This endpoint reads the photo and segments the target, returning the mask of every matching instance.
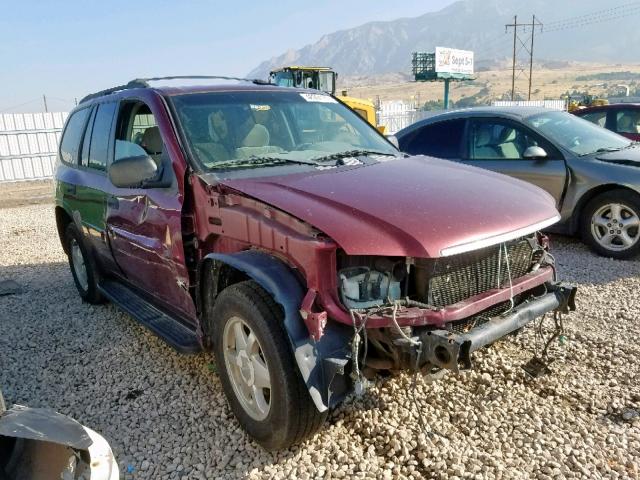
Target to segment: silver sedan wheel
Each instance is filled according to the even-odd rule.
[[[271,403],[271,385],[268,364],[260,343],[249,325],[241,318],[234,316],[227,321],[223,333],[225,366],[232,384],[236,396],[246,413],[256,420],[260,421],[265,419],[269,414]]]
[[[591,231],[594,238],[601,246],[609,250],[616,251],[621,251],[630,248],[635,245],[640,237],[640,218],[634,210],[625,204],[617,203],[609,203],[599,208],[593,215],[591,222]]]
[[[88,290],[88,276],[84,257],[81,250],[79,244],[75,238],[70,241],[70,248],[73,267],[76,278],[82,289],[86,291]]]

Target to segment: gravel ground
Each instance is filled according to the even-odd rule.
[[[529,381],[520,367],[532,355],[533,328],[476,356],[476,370],[428,384],[419,379],[413,391],[413,377],[406,375],[380,380],[364,397],[352,399],[333,412],[321,432],[304,444],[274,455],[264,452],[242,432],[227,405],[209,354],[181,357],[112,305],[92,306],[82,303],[77,295],[55,229],[51,204],[0,210],[0,279],[11,278],[25,286],[25,293],[0,298],[0,382],[8,402],[40,407],[48,406],[73,417],[104,435],[112,446],[124,473],[131,479],[204,478],[470,478],[639,478],[640,472],[640,331],[640,261],[620,262],[597,257],[573,239],[554,238],[552,243],[563,279],[579,283],[578,311],[566,319],[566,343],[553,343],[553,374]],[[420,426],[420,415],[429,429],[427,436]]]

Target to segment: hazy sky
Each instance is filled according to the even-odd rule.
[[[410,17],[441,9],[454,0],[402,0],[398,1],[366,0],[327,0],[305,1],[279,0],[211,1],[185,0],[172,2],[161,0],[106,0],[101,2],[73,0],[46,1],[26,0],[0,0],[0,112],[42,111],[42,93],[47,94],[50,111],[69,110],[74,98],[139,77],[163,75],[200,74],[244,75],[261,61],[291,48],[298,48],[318,40],[321,35],[375,20],[390,20],[402,17]]]

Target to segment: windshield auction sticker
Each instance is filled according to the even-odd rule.
[[[337,103],[337,101],[328,95],[317,94],[305,93],[300,93],[300,96],[309,102],[324,103]]]

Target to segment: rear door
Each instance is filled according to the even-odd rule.
[[[105,225],[105,188],[107,188],[106,169],[107,153],[109,146],[107,142],[114,119],[115,103],[111,102],[95,105],[76,111],[69,120],[60,147],[61,166],[57,175],[60,180],[58,194],[63,200],[63,204],[81,230],[86,243],[92,250],[103,271],[111,271],[115,266],[107,243]]]
[[[506,119],[490,118],[473,118],[468,120],[464,144],[463,163],[499,172],[528,182],[538,186],[550,193],[556,201],[556,207],[560,207],[567,179],[567,168],[562,154],[549,142],[536,133],[521,124]],[[547,152],[547,159],[527,159],[523,157],[524,151],[531,146],[540,146]]]
[[[80,168],[83,173],[83,183],[77,186],[76,197],[82,205],[82,221],[85,232],[103,268],[110,270],[114,267],[113,258],[107,242],[105,218],[106,214],[106,191],[108,187],[108,181],[106,175],[107,159],[110,153],[111,146],[109,140],[112,131],[117,102],[108,102],[95,105],[91,114],[83,140],[80,161]]]

